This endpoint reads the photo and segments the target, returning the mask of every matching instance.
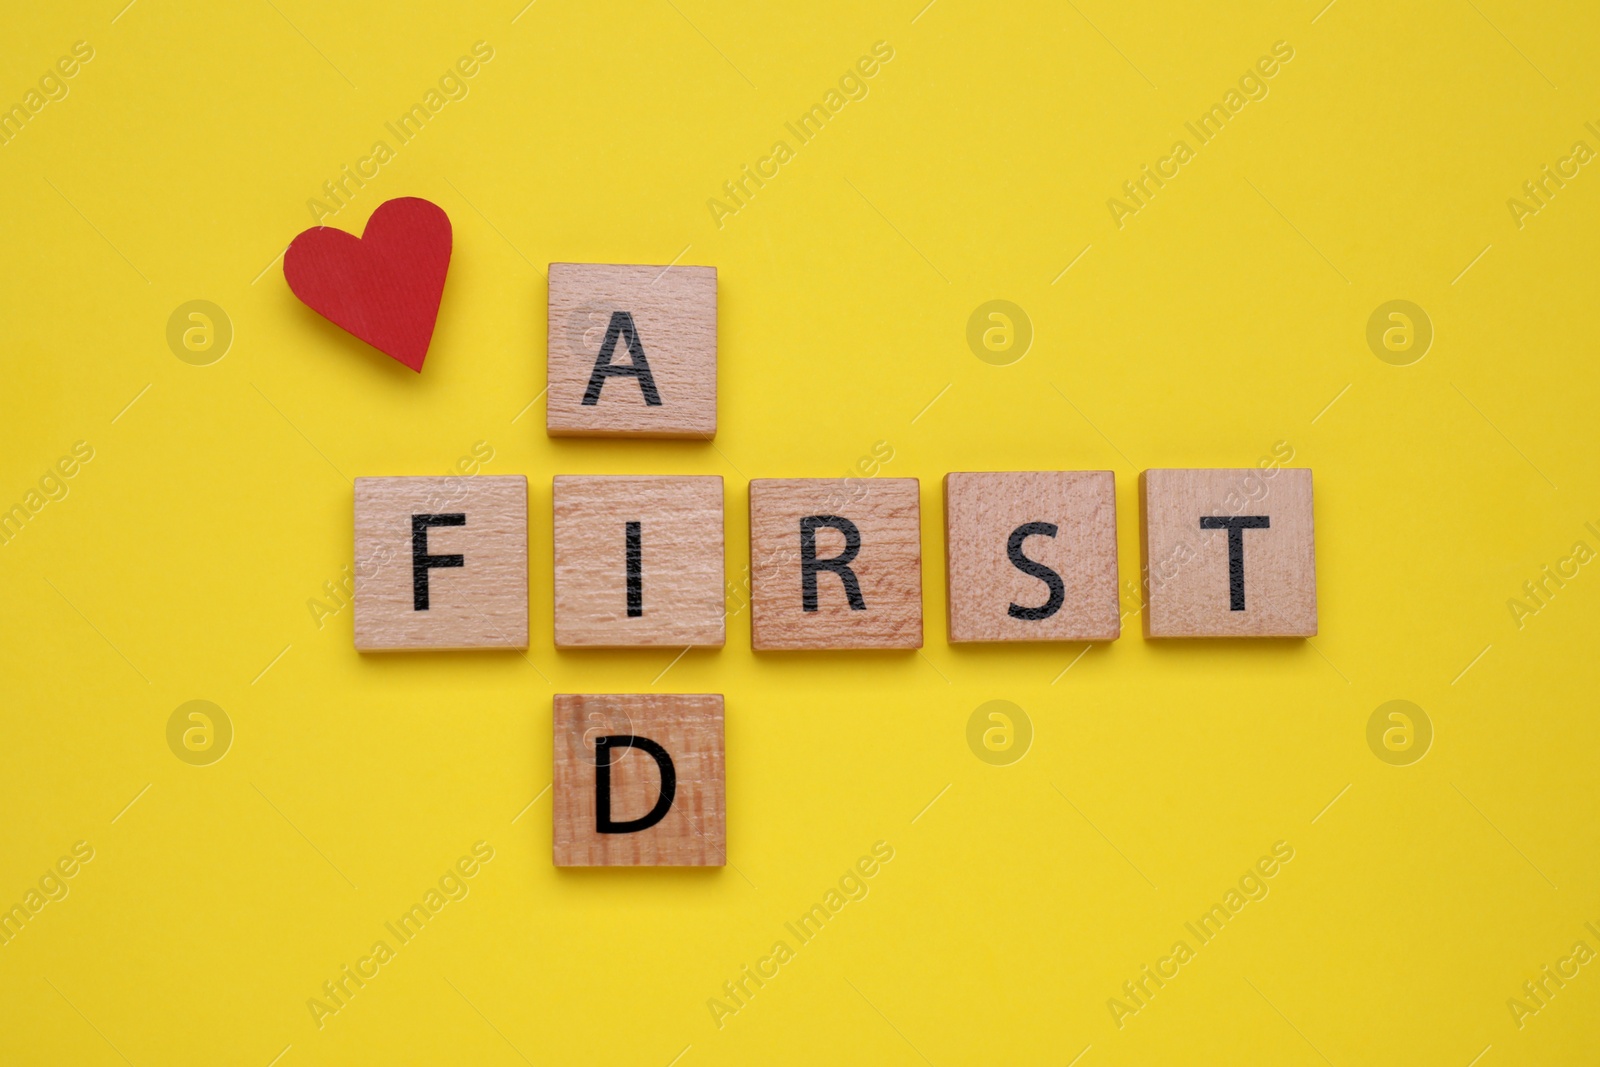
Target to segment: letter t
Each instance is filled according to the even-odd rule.
[[[1228,533],[1228,549],[1230,604],[1230,611],[1245,611],[1245,594],[1243,548],[1243,530],[1270,528],[1269,516],[1202,516],[1199,521],[1200,529],[1226,529]]]

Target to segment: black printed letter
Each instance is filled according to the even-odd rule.
[[[596,832],[603,834],[614,834],[638,832],[649,828],[660,822],[668,812],[675,798],[676,778],[674,765],[668,753],[657,743],[647,738],[630,735],[608,735],[595,738],[596,794],[595,800]],[[660,791],[655,806],[641,818],[620,822],[612,822],[610,784],[611,750],[630,747],[638,749],[656,759],[660,774]]]
[[[630,521],[625,523],[626,587],[626,595],[627,601],[626,614],[630,618],[642,616],[642,523],[638,521]]]
[[[856,525],[847,518],[824,515],[804,517],[800,521],[802,607],[805,612],[818,611],[817,571],[828,570],[837,574],[843,584],[851,610],[867,610],[857,577],[849,565],[858,555],[861,545],[860,533]],[[844,551],[838,556],[820,560],[816,558],[815,532],[820,527],[828,527],[842,532],[846,540]]]
[[[1201,529],[1226,529],[1228,533],[1230,611],[1245,611],[1245,595],[1243,549],[1243,530],[1270,528],[1269,516],[1202,516],[1199,521]]]
[[[605,379],[610,376],[631,376],[637,379],[647,406],[661,406],[662,402],[631,314],[625,311],[617,311],[612,313],[582,404],[588,406],[597,406]],[[611,363],[620,336],[625,343],[630,356],[630,362],[626,364]]]
[[[1040,607],[1024,607],[1014,603],[1009,604],[1008,612],[1011,617],[1026,621],[1039,621],[1049,618],[1059,611],[1064,602],[1064,583],[1059,574],[1050,567],[1027,558],[1022,550],[1024,540],[1030,536],[1039,535],[1054,538],[1059,530],[1055,524],[1043,522],[1029,522],[1018,526],[1009,537],[1007,551],[1011,563],[1019,570],[1046,583],[1050,591],[1048,601]]]
[[[428,555],[428,529],[432,526],[466,526],[466,517],[464,513],[449,513],[445,514],[412,514],[413,579],[414,611],[429,611],[429,568],[464,568],[464,556],[460,554]]]

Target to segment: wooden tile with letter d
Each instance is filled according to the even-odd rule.
[[[559,694],[553,698],[553,858],[555,866],[723,866],[725,862],[724,706],[722,695],[681,695],[661,694],[581,695]]]

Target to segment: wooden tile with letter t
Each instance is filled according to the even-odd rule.
[[[580,436],[713,438],[717,425],[717,279],[715,267],[552,263],[548,272],[548,322],[547,433],[552,436]]]
[[[557,648],[653,646],[722,647],[725,639],[723,484],[721,476],[558,476],[554,478],[554,637]]]
[[[945,477],[949,639],[953,642],[1040,641],[1110,641],[1120,636],[1114,473],[1109,471],[1031,471],[1023,472],[951,473]]]
[[[750,483],[752,645],[755,650],[834,649],[913,649],[922,647],[922,615],[919,483],[913,478],[855,479],[757,479]]]
[[[463,477],[362,477],[355,480],[355,569],[354,644],[359,651],[528,648],[527,481],[523,475]]]
[[[554,696],[553,850],[555,866],[721,866],[725,865],[724,705],[722,695],[558,695]]]
[[[1247,469],[1151,469],[1140,475],[1141,528],[1146,599],[1144,626],[1148,637],[1311,637],[1318,633],[1313,524],[1312,471],[1303,468]]]

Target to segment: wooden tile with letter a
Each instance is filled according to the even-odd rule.
[[[559,695],[554,696],[553,855],[555,866],[723,866],[725,862],[724,707],[722,695]]]
[[[752,641],[754,650],[817,649],[913,649],[922,647],[922,617],[919,486],[915,478],[873,478],[869,479],[757,479],[750,483]]]
[[[554,481],[554,637],[557,648],[650,646],[721,647],[725,639],[723,484],[721,476],[555,476]]]
[[[1109,471],[1031,471],[1023,472],[949,473],[945,479],[949,640],[953,642],[1034,641],[1109,641],[1120,637],[1114,474]]]
[[[528,517],[526,476],[477,476],[461,477],[362,477],[355,480],[355,571],[354,644],[359,651],[528,648]]]
[[[552,263],[549,270],[548,311],[547,433],[552,436],[588,436],[713,438],[717,427],[717,275],[714,267]]]
[[[1313,524],[1312,471],[1303,468],[1243,469],[1151,469],[1140,475],[1141,528],[1146,595],[1145,632],[1148,637],[1311,637],[1318,633]]]

